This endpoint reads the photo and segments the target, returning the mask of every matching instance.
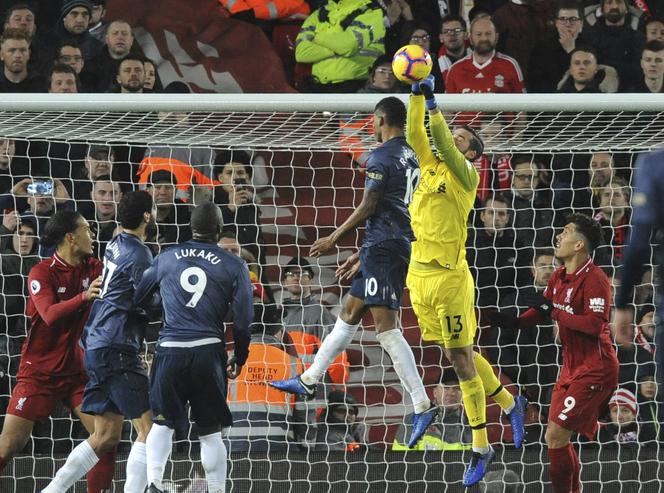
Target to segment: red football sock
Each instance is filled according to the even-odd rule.
[[[111,452],[109,452],[100,458],[99,462],[87,473],[87,493],[106,493],[112,491],[112,482],[115,470],[115,461],[117,450],[115,447]]]
[[[572,493],[580,493],[580,473],[581,467],[579,459],[577,454],[571,442],[568,446],[570,454],[573,460],[574,468],[572,480]]]
[[[555,449],[548,448],[548,455],[550,460],[549,473],[550,478],[553,488],[554,493],[570,493],[572,490],[573,479],[575,471],[575,466],[573,456],[570,452],[570,448],[568,446]]]
[[[2,472],[6,466],[7,465],[7,461],[5,458],[1,457],[0,458],[0,472]]]

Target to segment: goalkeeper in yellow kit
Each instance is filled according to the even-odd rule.
[[[472,431],[473,456],[464,474],[463,485],[470,486],[481,480],[495,454],[489,444],[486,429],[486,395],[492,397],[510,417],[515,445],[520,448],[523,438],[526,401],[522,396],[513,397],[500,383],[486,359],[472,348],[477,327],[474,309],[474,283],[466,259],[467,220],[474,203],[479,176],[471,161],[482,154],[483,144],[479,136],[471,127],[457,127],[452,134],[437,106],[433,92],[433,76],[417,84],[413,84],[407,112],[407,141],[415,151],[420,162],[421,180],[410,205],[411,223],[416,239],[412,244],[412,252],[407,281],[413,308],[418,320],[423,339],[441,344],[458,377],[465,409]],[[432,151],[425,127],[425,105],[429,112],[429,128],[436,152]]]

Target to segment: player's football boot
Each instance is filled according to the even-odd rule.
[[[162,490],[157,488],[153,482],[148,489],[147,493],[166,493]]]
[[[524,436],[525,417],[526,411],[527,401],[525,397],[521,395],[514,396],[515,403],[514,407],[508,415],[511,424],[514,443],[516,448],[520,448],[522,444]]]
[[[412,424],[412,430],[410,439],[408,443],[409,448],[414,446],[423,436],[428,428],[433,422],[439,412],[439,408],[432,403],[429,409],[421,413],[417,413],[413,415]]]
[[[316,386],[310,386],[301,381],[300,375],[289,379],[269,382],[270,386],[276,389],[293,394],[304,396],[307,400],[313,398],[315,394]]]
[[[473,452],[471,460],[464,474],[462,484],[466,487],[474,485],[480,481],[485,475],[488,469],[488,467],[494,458],[495,454],[494,450],[490,447],[488,452],[485,454],[480,454],[476,452]]]

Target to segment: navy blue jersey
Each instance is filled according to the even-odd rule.
[[[635,183],[635,190],[632,200],[633,212],[631,220],[632,228],[629,243],[625,251],[623,262],[622,277],[615,303],[616,308],[624,308],[631,299],[631,294],[634,286],[640,282],[645,263],[651,263],[651,237],[654,229],[659,233],[664,233],[664,203],[662,199],[664,195],[664,151],[658,151],[638,158]],[[664,279],[664,267],[662,263],[662,256],[664,252],[660,251],[658,255],[659,267],[659,279]],[[659,302],[662,303],[662,290],[658,290],[659,294]]]
[[[419,165],[415,152],[407,143],[405,137],[395,137],[386,142],[380,147],[371,152],[367,162],[365,188],[380,191],[382,196],[373,215],[368,218],[366,224],[366,233],[363,246],[368,247],[392,239],[406,239],[411,241],[415,239],[410,223],[410,216],[408,208],[420,179]]]
[[[250,338],[250,328],[253,318],[253,292],[248,269],[244,261],[212,243],[191,240],[173,247],[157,256],[136,290],[135,303],[140,306],[147,302],[158,288],[164,311],[164,326],[160,332],[159,343],[167,341],[190,342],[210,338],[224,339],[224,323],[229,317],[233,321],[234,333],[235,355],[239,364],[245,364]]]
[[[102,290],[99,299],[95,300],[89,318],[82,335],[82,345],[87,350],[98,349],[116,346],[138,350],[143,342],[145,326],[141,324],[127,323],[132,306],[135,290],[144,272],[150,265],[153,259],[152,254],[139,238],[132,234],[121,233],[108,244],[103,261],[104,265]]]

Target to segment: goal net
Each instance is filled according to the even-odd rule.
[[[115,232],[115,204],[123,192],[138,188],[151,189],[158,207],[158,233],[149,243],[156,252],[188,238],[188,208],[207,199],[222,206],[228,232],[225,245],[245,257],[253,276],[257,323],[252,344],[277,347],[303,366],[311,362],[319,340],[330,330],[350,285],[335,279],[335,269],[362,244],[363,230],[348,235],[334,252],[316,259],[309,258],[309,246],[344,221],[362,199],[365,159],[374,147],[371,113],[379,95],[242,95],[225,96],[95,95],[94,100],[66,95],[0,97],[0,198],[2,205],[1,251],[0,414],[5,413],[28,324],[24,316],[27,272],[41,253],[35,240],[52,210],[73,206],[86,216],[96,235],[95,252],[98,256]],[[520,486],[512,491],[550,491],[544,435],[552,389],[562,359],[555,326],[545,323],[527,334],[489,327],[487,313],[498,308],[519,313],[552,272],[552,241],[569,211],[585,212],[602,221],[606,241],[595,257],[616,285],[630,220],[631,181],[638,156],[664,143],[664,99],[650,96],[556,95],[465,95],[441,97],[448,122],[477,127],[485,142],[485,154],[474,162],[481,177],[475,207],[469,218],[468,258],[477,284],[476,303],[480,327],[476,344],[492,363],[506,389],[529,398],[526,444],[515,450],[509,425],[489,397],[487,415],[489,438],[498,453],[487,480]],[[309,402],[277,402],[262,383],[271,377],[272,361],[264,361],[261,369],[230,386],[230,399],[237,426],[225,434],[230,452],[228,491],[463,491],[460,482],[468,455],[470,437],[453,372],[438,346],[423,342],[406,293],[400,320],[430,395],[445,411],[427,433],[422,450],[408,451],[403,444],[413,408],[389,360],[377,342],[370,317],[366,318],[347,352],[326,377],[325,389]],[[580,453],[584,491],[658,491],[662,488],[661,411],[652,389],[654,282],[650,267],[634,295],[636,333],[634,345],[619,348],[621,387],[634,394],[634,422],[617,428],[607,415],[596,441],[574,439]],[[34,491],[44,486],[85,432],[61,405],[46,422],[38,424],[28,446],[0,474],[0,491]],[[178,431],[167,475],[169,492],[206,492],[195,427]],[[119,455],[114,491],[121,491],[129,445],[135,437],[126,423]],[[28,195],[25,184],[53,180],[54,194]],[[160,323],[154,322],[148,334],[145,360],[150,361]],[[86,491],[82,480],[75,491]]]

